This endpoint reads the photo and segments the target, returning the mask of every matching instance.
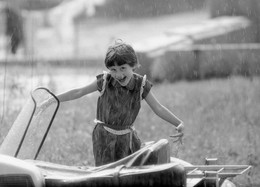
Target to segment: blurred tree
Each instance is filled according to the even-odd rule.
[[[19,46],[23,42],[24,38],[23,27],[23,21],[20,14],[16,10],[11,8],[11,7],[6,6],[4,9],[5,16],[6,20],[5,22],[6,24],[5,28],[6,28],[5,34],[9,37],[10,37],[10,45],[11,51],[14,55],[15,54]]]
[[[256,26],[258,31],[257,35],[257,39],[256,43],[260,41],[260,1],[258,0],[211,0],[207,0],[210,12],[210,15],[212,18],[222,16],[243,16],[247,17],[252,20],[255,25]]]
[[[29,12],[33,10],[47,10],[56,6],[66,0],[0,0],[0,1],[4,6],[4,11],[6,20],[5,31],[6,36],[10,38],[10,43],[11,53],[16,54],[17,50],[19,46],[24,43],[25,47],[25,53],[30,53],[31,49],[32,47],[33,49],[33,39],[33,35],[32,26],[28,26],[28,20],[32,20],[27,16],[30,16],[30,14],[23,14],[24,9],[25,10]],[[28,38],[28,35],[32,35],[30,36]]]
[[[100,6],[97,10],[97,14],[101,16],[121,18],[128,17],[135,17],[156,16],[169,14],[173,14],[175,13],[195,10],[203,8],[205,1],[206,0],[107,0],[104,6]]]
[[[9,5],[8,6],[14,7],[19,9],[34,10],[39,10],[48,9],[56,6],[66,0],[0,0],[0,1],[5,2]]]

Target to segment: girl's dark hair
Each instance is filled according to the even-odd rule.
[[[138,61],[137,56],[132,46],[123,42],[122,40],[116,40],[114,45],[110,46],[107,51],[105,59],[105,66],[108,68],[112,66],[118,65],[119,66],[126,64],[127,64],[132,67],[137,67],[139,66],[139,62]]]

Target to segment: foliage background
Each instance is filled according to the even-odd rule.
[[[143,1],[137,0],[108,0],[105,4],[105,5],[98,7],[96,16],[102,16],[118,18],[132,17],[140,17],[155,16],[171,14],[196,10],[204,8],[206,5],[206,1],[204,0],[149,0],[141,0]]]

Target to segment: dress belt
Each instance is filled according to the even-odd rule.
[[[103,125],[104,129],[111,133],[115,135],[124,135],[129,133],[130,135],[130,149],[132,152],[132,139],[134,128],[135,127],[130,127],[126,129],[121,130],[117,130],[110,128],[105,125],[106,123],[96,119],[93,121],[97,124],[99,124]]]

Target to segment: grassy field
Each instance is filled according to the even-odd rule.
[[[231,77],[227,79],[214,79],[190,82],[184,81],[154,85],[153,90],[159,101],[167,107],[183,120],[185,124],[185,136],[183,145],[178,148],[172,142],[172,156],[176,156],[193,164],[204,164],[205,158],[218,158],[219,164],[249,164],[254,167],[248,174],[235,178],[235,182],[240,186],[249,186],[252,184],[260,184],[260,117],[259,113],[260,109],[260,77],[254,77],[250,79],[240,77]],[[94,126],[93,119],[95,118],[97,94],[93,94],[74,101],[62,103],[50,133],[40,155],[39,159],[47,161],[69,165],[93,165],[93,161],[91,135]],[[141,139],[145,142],[164,138],[169,139],[169,135],[176,133],[171,125],[157,117],[148,106],[145,102],[143,102],[141,111],[135,123],[135,126]],[[24,100],[21,94],[28,94],[18,90],[17,86],[12,86],[7,86],[7,93],[13,93],[20,103],[17,103],[17,99],[11,99],[10,95],[6,96],[6,109],[4,118],[1,124],[0,140],[2,141],[4,134],[16,116]],[[60,85],[52,84],[52,90],[54,90]]]

